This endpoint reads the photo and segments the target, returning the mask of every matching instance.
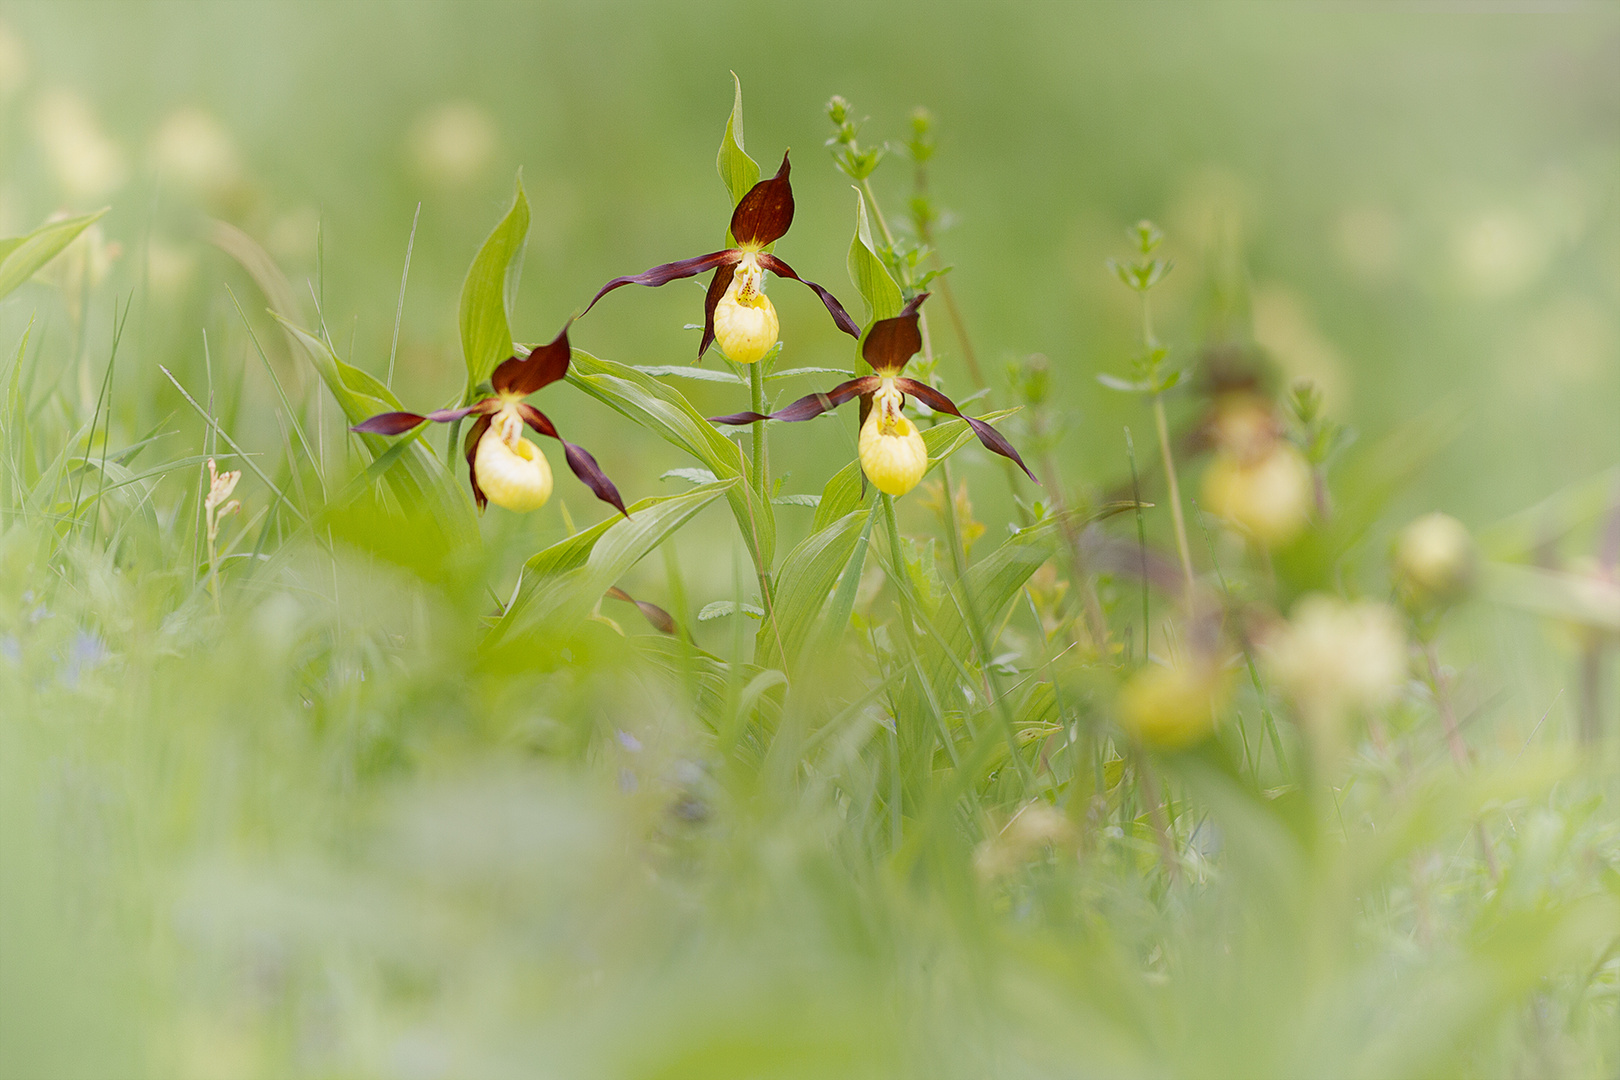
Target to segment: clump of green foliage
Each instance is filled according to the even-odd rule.
[[[881,321],[913,317],[921,350],[905,370],[942,401],[949,352],[969,379],[953,405],[1005,433],[985,435],[952,411],[915,407],[929,475],[908,498],[933,514],[901,520],[894,497],[866,483],[852,447],[810,480],[773,474],[770,451],[799,432],[762,418],[731,439],[679,387],[724,391],[761,418],[834,377],[869,376],[860,351],[788,367],[792,336],[751,365],[632,365],[573,348],[548,410],[596,418],[593,446],[634,424],[667,442],[669,494],[650,476],[616,476],[626,507],[578,525],[561,497],[546,510],[564,532],[539,549],[502,508],[482,518],[461,473],[460,415],[440,447],[414,421],[392,436],[343,430],[403,409],[390,382],[345,357],[321,307],[301,313],[275,262],[240,232],[216,240],[274,311],[227,294],[238,347],[186,367],[119,370],[119,307],[104,359],[25,333],[6,371],[0,473],[0,1072],[7,1076],[772,1077],[1607,1075],[1618,1066],[1620,838],[1600,676],[1620,623],[1613,474],[1578,484],[1535,512],[1599,556],[1561,571],[1534,560],[1546,537],[1514,518],[1480,537],[1427,518],[1387,547],[1389,503],[1439,437],[1421,426],[1358,442],[1307,384],[1282,387],[1244,332],[1192,345],[1159,340],[1149,299],[1172,268],[1159,229],[1142,222],[1113,271],[1141,300],[1138,356],[1019,360],[997,381],[981,365],[942,256],[933,117],[918,111],[900,144],[868,144],[848,102],[832,100],[832,164],[858,188],[847,266],[867,341]],[[1514,647],[1538,657],[1549,617],[1589,656],[1579,741],[1528,722],[1493,740],[1471,725],[1488,685],[1465,675],[1486,608],[1511,610]],[[468,271],[459,312],[466,380],[447,410],[489,400],[497,364],[531,355],[512,304],[532,211],[521,185]],[[1115,461],[1064,460],[1053,382],[1096,378],[1143,401],[1150,439],[1122,430]],[[76,218],[0,244],[0,290],[16,289],[92,224]],[[744,144],[739,85],[718,162],[734,207],[761,181]],[[996,485],[1016,494],[1019,520],[998,536],[975,520],[971,495]],[[725,508],[735,544],[681,552],[676,538]],[[690,584],[718,562],[733,593],[705,597]],[[902,195],[878,198],[893,158],[911,165]]]

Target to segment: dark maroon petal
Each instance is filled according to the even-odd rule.
[[[407,412],[389,412],[374,416],[350,428],[352,432],[383,435],[396,435],[409,431],[427,421],[429,417]]]
[[[739,201],[731,218],[730,231],[737,244],[760,247],[774,242],[788,231],[794,215],[794,203],[789,177],[790,166],[786,152],[776,176],[757,182]]]
[[[654,604],[636,599],[618,587],[613,587],[608,589],[605,595],[609,598],[634,604],[653,627],[663,633],[672,635],[676,633],[676,624],[671,614]]]
[[[559,435],[547,416],[535,407],[525,402],[519,402],[516,407],[518,414],[528,426],[538,433],[553,438],[561,439]]]
[[[839,329],[857,339],[860,337],[860,327],[831,292],[813,281],[800,277],[791,267],[778,257],[762,252],[758,257],[760,265],[765,269],[781,277],[799,281],[814,291],[832,316]]]
[[[615,507],[625,517],[630,517],[616,487],[602,470],[591,454],[582,448],[559,437],[558,441],[562,443],[568,463],[577,477],[590,488],[599,499]]]
[[[724,264],[716,268],[713,278],[707,291],[705,303],[705,320],[702,338],[698,354],[699,360],[705,354],[707,349],[715,340],[714,316],[717,305],[728,289],[733,279],[735,270],[734,264]]]
[[[461,419],[472,414],[486,415],[497,411],[501,404],[496,398],[486,398],[472,405],[457,409],[447,409],[435,410],[427,415],[427,419],[436,422],[450,422]]]
[[[904,393],[911,395],[935,411],[944,412],[965,419],[981,442],[986,448],[1011,460],[1019,466],[1033,482],[1039,483],[1022,460],[1015,448],[994,428],[985,422],[961,413],[953,402],[937,389],[909,378],[895,379],[895,386]]]
[[[710,423],[734,426],[740,426],[764,420],[771,419],[770,415],[749,411],[707,418]]]
[[[479,486],[474,465],[478,442],[491,426],[492,418],[488,415],[483,415],[469,430],[464,442],[464,453],[468,466],[470,483],[480,513],[486,508],[488,500]]]
[[[900,370],[922,347],[918,310],[929,294],[922,292],[906,304],[899,316],[874,322],[862,345],[862,356],[874,369]]]
[[[736,249],[728,249],[693,258],[656,266],[641,274],[615,278],[604,285],[585,308],[586,313],[607,293],[625,285],[636,284],[652,287],[660,286],[674,280],[692,277],[722,264],[734,264],[741,259],[742,253]]]
[[[839,384],[828,392],[808,394],[770,415],[748,412],[708,418],[713,423],[737,426],[767,420],[794,422],[807,420],[826,412],[856,397],[874,392],[882,380],[875,376],[865,376]]]
[[[528,403],[518,403],[517,409],[524,422],[538,433],[557,439],[564,446],[565,457],[572,471],[599,499],[612,505],[624,516],[629,516],[616,487],[606,475],[592,456],[581,447],[570,443],[561,437],[548,417]]]
[[[497,392],[526,396],[566,376],[571,356],[568,334],[571,318],[553,342],[533,348],[525,358],[512,357],[499,365],[492,374],[492,385]]]

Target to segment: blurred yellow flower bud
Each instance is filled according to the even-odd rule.
[[[203,195],[214,196],[222,194],[240,180],[240,165],[231,135],[213,115],[199,108],[187,107],[173,112],[163,122],[153,139],[151,150],[154,165],[165,179]]]
[[[1394,573],[1403,598],[1407,603],[1417,606],[1442,605],[1460,598],[1472,585],[1477,566],[1477,555],[1471,535],[1462,523],[1447,514],[1434,512],[1418,518],[1406,526],[1397,537],[1394,554]]]
[[[1294,445],[1281,440],[1274,442],[1264,455],[1250,461],[1224,450],[1217,453],[1205,473],[1203,481],[1204,507],[1266,547],[1282,546],[1297,536],[1306,524],[1312,503],[1312,476],[1308,465]]]
[[[1216,710],[1226,700],[1228,679],[1219,667],[1203,660],[1170,666],[1151,664],[1138,670],[1120,690],[1117,701],[1119,723],[1134,737],[1147,746],[1163,750],[1180,749],[1200,742],[1214,731]]]
[[[724,295],[716,306],[714,313],[715,338],[725,356],[734,363],[753,364],[764,358],[779,339],[779,321],[773,306],[763,292],[763,275],[752,253],[744,257]]]
[[[1254,461],[1268,454],[1280,437],[1280,425],[1269,401],[1252,392],[1241,391],[1224,393],[1217,398],[1210,433],[1218,449],[1246,461]]]
[[[1060,849],[1073,846],[1078,840],[1078,829],[1056,806],[1040,801],[1034,801],[1023,806],[996,835],[988,837],[977,846],[974,855],[974,866],[981,878],[988,880],[1015,872],[1047,849]]]
[[[89,104],[81,97],[69,91],[56,91],[42,98],[36,110],[36,129],[47,158],[66,190],[75,198],[99,198],[120,187],[126,179],[127,171],[123,150],[103,130]]]
[[[475,451],[473,467],[479,488],[488,500],[509,510],[525,512],[541,508],[548,500],[553,488],[553,474],[539,447],[521,436],[522,423],[514,412],[497,417],[480,439]]]
[[[0,101],[8,99],[21,90],[28,80],[30,67],[27,49],[23,42],[8,25],[0,22]]]
[[[903,496],[917,485],[927,470],[928,456],[925,443],[913,422],[901,413],[902,396],[888,379],[875,393],[872,408],[861,430],[858,443],[858,455],[864,474],[878,490],[894,497]]]
[[[493,161],[498,145],[498,132],[494,121],[485,110],[469,102],[454,102],[441,105],[426,112],[413,124],[409,134],[408,151],[419,174],[431,182],[447,188],[464,187],[476,181]]]
[[[1393,699],[1402,684],[1407,668],[1405,636],[1395,612],[1382,603],[1364,602],[1347,603],[1331,596],[1311,595],[1297,603],[1291,621],[1266,644],[1268,666],[1279,687],[1292,698],[1306,718],[1314,722],[1332,722],[1353,711],[1375,708]]]

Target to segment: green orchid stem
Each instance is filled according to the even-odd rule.
[[[760,420],[751,425],[752,448],[749,483],[758,494],[761,514],[775,515],[769,491],[768,453],[766,423]],[[750,544],[758,576],[761,593],[761,605],[769,617],[774,618],[774,584],[772,578],[772,568],[764,559],[759,546],[756,526],[755,535],[746,538]],[[752,410],[757,413],[765,413],[764,360],[748,366],[749,372]]]
[[[965,546],[962,539],[959,522],[955,511],[953,485],[948,462],[941,461],[940,466],[941,478],[944,486],[943,515],[955,577],[960,581],[967,572],[967,560]]]
[[[460,431],[462,420],[458,419],[451,422],[446,451],[446,462],[453,470],[456,464],[458,448],[460,441]]]
[[[895,244],[894,237],[879,206],[868,179],[863,177],[859,182],[862,191],[875,217],[889,249],[892,255]]]
[[[751,481],[763,500],[768,502],[770,494],[767,490],[768,472],[766,430],[765,422],[757,422],[751,425],[752,436]],[[763,361],[748,365],[751,397],[751,407],[754,412],[762,414],[766,412]]]
[[[913,626],[913,615],[911,605],[911,590],[895,513],[893,496],[881,492],[879,497],[883,507],[891,554],[904,622],[904,631],[909,640]]]

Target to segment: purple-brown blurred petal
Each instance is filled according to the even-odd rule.
[[[572,471],[599,499],[612,505],[624,516],[629,516],[616,487],[606,475],[592,456],[582,448],[563,439],[547,416],[528,403],[518,403],[517,411],[527,425],[537,432],[555,439],[564,447],[565,457]]]
[[[807,420],[826,412],[858,396],[869,394],[877,389],[881,381],[877,376],[863,376],[840,384],[828,392],[809,394],[768,415],[755,412],[745,412],[709,418],[709,422],[737,426],[767,420],[794,422]]]
[[[800,277],[791,267],[778,257],[767,253],[761,253],[758,257],[760,265],[765,269],[781,277],[799,281],[814,291],[832,316],[839,329],[857,339],[860,337],[860,327],[831,292],[813,281]]]
[[[963,414],[949,398],[933,387],[909,378],[895,379],[895,386],[904,393],[909,394],[933,410],[950,414],[965,420],[986,448],[1011,460],[1019,466],[1033,482],[1039,483],[1025,464],[1016,450],[998,431],[986,422]]]
[[[676,633],[676,624],[671,614],[654,604],[639,600],[615,586],[608,589],[605,595],[610,598],[634,604],[653,627],[663,633],[672,635]]]
[[[707,292],[705,302],[705,319],[703,333],[698,354],[700,360],[707,349],[715,341],[714,315],[718,303],[723,297],[732,282],[735,271],[735,264],[723,264],[716,269]]]
[[[564,377],[568,369],[571,352],[567,333],[573,320],[571,318],[553,342],[533,348],[524,359],[513,357],[501,363],[492,374],[492,385],[496,391],[526,396]]]
[[[604,285],[585,308],[586,313],[607,293],[626,285],[634,284],[656,287],[678,279],[692,277],[720,265],[737,263],[743,255],[738,249],[728,249],[693,258],[656,266],[640,274],[615,278]]]
[[[436,422],[450,422],[461,419],[472,414],[486,415],[494,413],[501,406],[497,398],[486,398],[469,406],[457,409],[446,409],[436,410],[427,414],[426,419]]]
[[[906,304],[899,316],[875,322],[862,345],[862,357],[875,369],[899,370],[922,348],[918,310],[929,294],[921,292]]]
[[[739,245],[763,246],[774,242],[788,231],[794,215],[794,203],[789,177],[790,166],[786,152],[776,176],[757,182],[739,201],[731,218],[730,229],[732,236]]]
[[[464,441],[464,452],[468,467],[470,483],[479,511],[483,512],[487,505],[488,500],[482,491],[478,481],[474,464],[478,442],[491,426],[492,418],[487,414],[481,416],[469,431]]]
[[[350,428],[352,432],[382,435],[396,435],[409,431],[428,420],[428,417],[408,412],[389,412],[374,416]]]

